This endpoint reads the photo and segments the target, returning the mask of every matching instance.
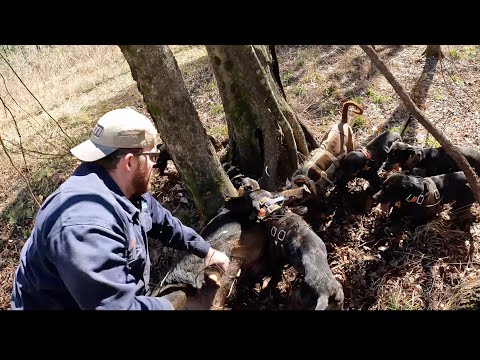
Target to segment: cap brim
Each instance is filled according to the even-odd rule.
[[[74,156],[83,161],[88,162],[99,160],[117,150],[117,148],[108,147],[94,144],[91,140],[87,140],[82,143],[74,147],[70,151]]]

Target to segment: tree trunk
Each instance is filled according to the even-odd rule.
[[[441,49],[441,45],[428,45],[422,54],[423,55],[424,55],[427,57],[431,57],[444,58],[444,55]]]
[[[403,101],[406,107],[410,112],[442,146],[446,151],[455,161],[458,165],[460,169],[464,172],[470,186],[477,202],[480,203],[480,190],[476,174],[464,156],[458,151],[457,147],[450,142],[428,119],[426,119],[422,111],[418,108],[402,86],[379,57],[377,53],[369,46],[365,45],[359,45],[366,53],[379,70],[386,78]]]
[[[304,134],[295,114],[280,92],[273,77],[270,66],[272,59],[267,46],[239,45],[241,46],[206,46],[216,79],[226,115],[229,130],[231,157],[231,162],[242,170],[245,175],[258,179],[262,188],[275,191],[289,178],[298,167],[297,150],[304,155],[309,155],[308,146]]]
[[[237,193],[224,171],[203,127],[186,88],[176,61],[170,49],[166,45],[156,46],[128,46],[120,45],[121,50],[130,66],[133,77],[165,144],[182,178],[183,182],[191,192],[198,211],[203,220],[211,218],[224,203],[226,198],[237,196]]]

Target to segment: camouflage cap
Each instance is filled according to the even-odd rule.
[[[147,117],[132,109],[128,108],[114,110],[106,113],[98,121],[92,132],[90,139],[76,146],[70,150],[73,155],[79,159],[86,162],[90,162],[98,160],[110,154],[120,148],[147,148],[155,146],[157,132],[151,121]]]

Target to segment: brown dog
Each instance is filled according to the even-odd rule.
[[[309,157],[294,174],[292,178],[294,184],[298,186],[305,184],[316,197],[324,193],[327,185],[332,183],[332,178],[335,171],[340,165],[339,160],[344,157],[347,153],[354,150],[356,146],[353,131],[348,122],[348,110],[351,105],[355,108],[354,112],[357,114],[362,114],[363,110],[361,106],[352,101],[348,101],[343,104],[342,119],[340,123],[333,125],[329,132],[325,134],[322,139],[320,147],[314,150]]]

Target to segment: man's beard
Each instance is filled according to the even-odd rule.
[[[147,172],[147,168],[141,163],[140,163],[136,173],[134,176],[132,185],[133,187],[133,194],[131,195],[141,195],[145,193],[151,189],[151,184],[150,180],[151,176],[151,171],[148,175]]]

